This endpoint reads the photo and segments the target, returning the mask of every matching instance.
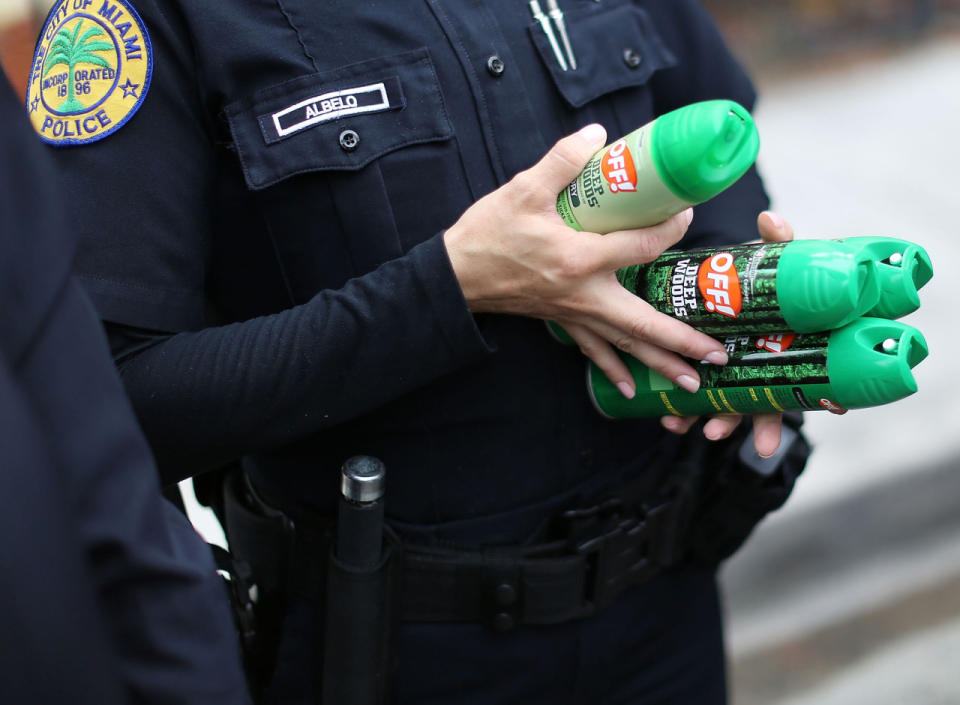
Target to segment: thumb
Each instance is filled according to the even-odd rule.
[[[757,222],[759,232],[763,241],[768,242],[783,242],[790,241],[794,239],[793,227],[780,216],[776,212],[767,210],[759,214]]]
[[[535,176],[536,182],[549,189],[551,194],[558,194],[578,176],[592,156],[604,146],[606,139],[606,129],[601,125],[594,123],[582,128],[577,132],[558,141],[537,164],[530,168],[531,175]]]

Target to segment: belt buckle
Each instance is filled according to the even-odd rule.
[[[619,497],[584,509],[569,510],[561,515],[569,527],[568,540],[571,551],[583,557],[585,564],[585,590],[582,616],[588,616],[608,605],[627,587],[650,577],[657,572],[658,566],[649,557],[653,529],[658,522],[649,520],[648,512],[642,510],[639,514],[626,510]]]

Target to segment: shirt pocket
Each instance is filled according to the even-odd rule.
[[[644,10],[631,4],[622,4],[613,6],[582,3],[575,9],[565,12],[565,25],[577,64],[577,69],[563,70],[547,37],[538,22],[528,27],[532,40],[560,95],[569,106],[576,109],[589,108],[591,103],[608,102],[612,104],[618,122],[624,132],[631,131],[653,117],[652,99],[647,83],[656,72],[676,65],[678,61],[662,40],[652,19]],[[564,52],[559,34],[555,32],[559,49]],[[602,112],[594,117],[602,119]]]
[[[412,182],[433,179],[469,194],[454,133],[428,49],[421,48],[288,80],[227,104],[224,113],[247,188],[255,193],[295,300],[304,300],[321,289],[338,287],[351,276],[361,275],[402,254],[437,231],[420,216],[416,233],[411,233],[405,196]]]
[[[453,134],[430,57],[425,48],[393,56],[378,58],[320,73],[299,77],[259,91],[252,96],[226,105],[225,112],[248,188],[262,189],[295,175],[314,171],[359,170],[385,154],[415,144],[448,140]]]

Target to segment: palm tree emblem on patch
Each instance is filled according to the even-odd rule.
[[[51,53],[47,54],[45,76],[60,65],[66,65],[68,69],[66,84],[67,99],[57,107],[58,112],[67,113],[82,112],[87,106],[76,98],[77,83],[76,77],[81,74],[74,69],[83,64],[109,69],[114,68],[108,60],[97,53],[107,51],[115,52],[116,48],[113,42],[98,40],[97,38],[106,36],[105,31],[95,24],[79,34],[84,26],[84,20],[80,19],[75,24],[72,33],[66,26],[56,34],[50,46]],[[90,93],[90,81],[80,81],[80,93]]]
[[[134,9],[124,0],[60,0],[55,2],[42,30],[32,66],[27,98],[27,112],[33,126],[43,140],[56,145],[76,145],[100,140],[120,128],[137,112],[147,93],[152,74],[153,58],[151,43],[144,24]]]

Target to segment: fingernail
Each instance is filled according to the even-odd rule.
[[[728,361],[728,357],[726,353],[719,351],[713,351],[708,353],[705,359],[708,362],[715,365],[725,365]]]
[[[664,417],[660,420],[665,429],[672,432],[677,432],[681,430],[681,422],[679,418],[672,416]]]
[[[706,438],[711,441],[716,441],[720,440],[724,437],[722,433],[712,428],[705,427],[703,433]]]
[[[784,222],[782,218],[776,213],[772,211],[765,211],[766,215],[770,218],[776,229],[782,229],[784,226]]]
[[[769,453],[763,453],[755,449],[757,453],[761,458],[768,459],[775,455],[779,447],[779,442],[776,447]]]
[[[694,378],[688,375],[680,375],[675,380],[676,384],[685,390],[691,393],[697,392],[700,386],[698,381]]]
[[[634,398],[635,394],[635,390],[631,385],[626,382],[620,382],[616,384],[616,385],[619,390],[624,397],[628,399]]]
[[[603,126],[597,123],[593,123],[585,126],[578,131],[578,135],[587,142],[592,145],[605,140],[606,136],[606,132]]]
[[[693,209],[692,207],[685,210],[682,214],[685,220],[687,225],[689,226],[693,219]]]

